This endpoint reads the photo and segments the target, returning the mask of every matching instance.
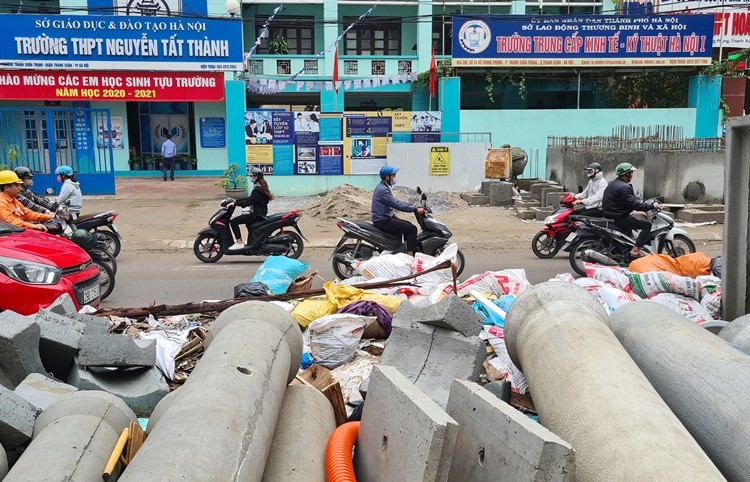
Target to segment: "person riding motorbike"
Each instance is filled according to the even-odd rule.
[[[250,235],[250,225],[257,220],[266,219],[268,211],[268,202],[274,198],[265,179],[262,170],[258,168],[252,168],[250,171],[250,178],[253,183],[250,195],[228,204],[227,207],[237,206],[243,209],[241,213],[230,220],[230,226],[235,238],[235,243],[228,250],[239,250],[246,247],[242,239],[240,224],[245,224]]]
[[[8,170],[0,171],[0,220],[20,227],[47,232],[47,227],[43,223],[52,219],[55,214],[46,214],[35,212],[27,208],[17,199],[21,192],[23,181],[21,181],[15,172]]]
[[[21,192],[17,198],[24,206],[33,211],[45,214],[53,214],[57,211],[57,206],[46,198],[35,193],[30,189],[33,185],[33,173],[28,167],[20,166],[13,170],[19,178],[23,182]]]
[[[659,203],[643,201],[636,198],[631,182],[634,173],[637,169],[632,164],[625,162],[619,164],[616,168],[617,178],[610,182],[604,192],[602,203],[603,212],[605,217],[613,219],[615,224],[626,232],[636,228],[640,230],[633,247],[630,252],[632,258],[643,256],[641,250],[648,242],[652,223],[631,216],[631,212],[635,210],[646,212],[652,209],[657,209],[661,207]]]
[[[609,183],[603,178],[602,165],[596,162],[587,165],[585,171],[589,180],[585,189],[580,193],[574,195],[575,200],[572,205],[583,205],[584,209],[579,210],[573,213],[576,215],[594,217],[602,217],[601,205],[604,191]]]
[[[381,181],[376,187],[373,194],[371,206],[371,212],[373,225],[383,231],[401,236],[405,235],[408,255],[414,256],[417,245],[417,228],[411,222],[395,217],[395,209],[405,212],[415,212],[421,215],[425,215],[425,209],[399,200],[393,196],[391,187],[396,184],[396,174],[400,169],[396,167],[387,165],[381,168],[379,173]]]
[[[82,207],[82,194],[79,183],[71,167],[64,165],[58,167],[55,171],[58,182],[64,183],[56,200],[57,205],[61,205],[69,201],[68,211],[77,216],[80,212]]]

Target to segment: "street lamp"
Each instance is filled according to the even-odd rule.
[[[239,0],[226,0],[225,5],[225,9],[228,14],[233,17],[240,13],[241,7]]]

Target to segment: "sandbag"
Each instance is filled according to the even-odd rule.
[[[372,301],[378,303],[392,313],[396,311],[403,300],[397,296],[383,295],[373,291],[367,291],[347,285],[331,281],[324,283],[323,287],[326,293],[326,296],[330,303],[336,307],[336,310],[340,309],[349,304],[361,300]]]
[[[363,333],[365,326],[375,321],[376,317],[372,317],[350,314],[342,314],[338,313],[321,317],[309,325],[311,353],[316,363],[329,369],[333,369],[351,360],[354,356]]]
[[[307,328],[312,322],[324,316],[332,314],[336,312],[338,307],[325,298],[307,298],[295,306],[291,313],[295,320],[300,326],[303,329]]]
[[[631,262],[628,268],[631,272],[644,273],[655,271],[663,271],[686,277],[695,278],[699,276],[710,274],[711,266],[711,259],[702,252],[696,252],[673,258],[664,254],[651,254],[635,260]]]
[[[668,272],[661,271],[659,272],[637,273],[631,273],[629,276],[631,283],[632,291],[636,294],[644,298],[661,293],[667,293],[676,294],[692,298],[699,302],[701,283],[692,278],[681,276]]]
[[[649,298],[649,300],[666,306],[691,321],[697,324],[713,320],[711,313],[698,302],[694,299],[679,295],[670,293],[660,293]]]

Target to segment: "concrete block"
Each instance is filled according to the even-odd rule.
[[[527,192],[531,190],[531,186],[534,184],[542,182],[542,181],[536,178],[529,178],[525,179],[516,179],[516,184],[520,190],[527,191]]]
[[[531,208],[531,211],[534,212],[536,220],[543,221],[548,216],[554,212],[554,209],[543,207],[539,207],[541,208]]]
[[[561,191],[547,192],[547,206],[553,208],[557,208],[560,204],[561,199],[568,193],[566,191],[560,190]]]
[[[508,381],[500,380],[491,382],[483,386],[483,388],[499,399],[503,401],[504,391],[507,391],[506,396],[508,397],[505,401],[509,400],[510,396],[510,382]],[[505,387],[507,383],[507,389]]]
[[[15,386],[22,382],[30,373],[46,373],[40,357],[39,349],[40,337],[40,329],[31,317],[23,316],[11,311],[0,312],[0,369],[11,385]]]
[[[531,194],[532,199],[542,202],[541,195],[541,190],[549,186],[550,184],[546,182],[539,182],[537,183],[531,184],[529,190]]]
[[[40,337],[39,350],[42,362],[46,370],[54,374],[58,379],[65,380],[73,360],[78,351],[80,340],[86,328],[86,324],[72,318],[48,311],[43,310],[36,313],[35,320],[40,328]]]
[[[483,194],[473,193],[461,193],[460,195],[462,199],[470,205],[485,205],[489,204],[489,196]]]
[[[127,335],[119,334],[90,334],[86,333],[81,340],[78,361],[79,366],[112,367],[149,367],[154,366],[156,359],[156,340],[136,340]]]
[[[684,207],[690,209],[697,209],[703,211],[708,211],[712,212],[725,211],[725,205],[721,204],[691,204]]]
[[[64,316],[69,316],[77,313],[75,305],[70,297],[68,293],[64,293],[49,306],[43,310]]]
[[[502,181],[496,182],[486,182],[482,182],[482,192],[489,197],[489,204],[492,206],[509,206],[513,204],[513,198],[512,183]]]
[[[533,421],[477,384],[470,382],[455,380],[452,385],[447,409],[448,415],[458,423],[458,431],[448,480],[467,482],[495,480],[524,481],[575,481],[575,457],[573,449],[569,444],[541,425]]]
[[[466,338],[460,335],[448,336],[442,333],[448,331],[437,327],[425,326],[425,330],[403,328],[394,324],[393,330],[387,342],[380,364],[395,366],[399,371],[441,407],[446,407],[451,383],[455,379],[476,380],[481,370],[486,354],[484,343],[476,337]],[[372,395],[372,382],[370,382],[368,397]],[[432,329],[432,334],[426,331]]]
[[[86,370],[74,364],[67,382],[81,390],[103,390],[120,398],[139,416],[149,416],[161,399],[169,393],[169,386],[159,370],[155,367],[151,368],[141,368],[113,371],[106,370],[100,371]]]
[[[677,218],[686,222],[695,223],[711,222],[722,223],[724,222],[724,211],[705,211],[697,209],[681,209],[676,214]]]
[[[364,407],[354,458],[354,463],[357,480],[365,482],[382,481],[447,481],[458,427],[456,422],[406,378],[396,368],[382,364],[372,368],[371,389]]]
[[[407,301],[402,303],[394,314],[394,318],[409,322],[417,322],[437,326],[458,332],[466,336],[476,336],[483,330],[482,317],[470,307],[468,303],[454,294],[446,296],[437,303],[426,307],[418,307]]]
[[[0,444],[0,480],[3,480],[7,474],[9,468],[8,459],[4,448]]]
[[[515,200],[514,202],[514,206],[515,206],[519,209],[529,209],[533,207],[540,207],[540,202],[538,201],[521,199],[523,200]]]
[[[12,449],[28,441],[32,436],[36,417],[39,413],[33,405],[14,392],[4,387],[0,387],[0,445],[7,449]]]
[[[558,185],[550,185],[540,190],[540,199],[542,207],[547,207],[551,205],[549,198],[549,194],[553,193],[563,192],[563,187]],[[559,199],[554,206],[556,208],[559,203]]]
[[[14,392],[30,403],[40,411],[44,410],[55,401],[68,394],[79,390],[75,387],[58,381],[53,380],[46,376],[34,373],[27,376],[25,380],[15,388]]]
[[[517,217],[524,220],[535,220],[536,218],[536,213],[535,211],[527,210],[517,210],[516,213]]]

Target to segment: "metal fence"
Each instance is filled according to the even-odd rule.
[[[560,137],[556,136],[548,136],[547,147],[552,148],[612,151],[640,151],[663,152],[667,151],[682,152],[719,152],[724,150],[724,138],[684,138],[682,126],[618,126],[613,128],[611,136]]]
[[[490,145],[492,136],[490,132],[428,132],[388,132],[389,141],[393,143],[482,143]]]

